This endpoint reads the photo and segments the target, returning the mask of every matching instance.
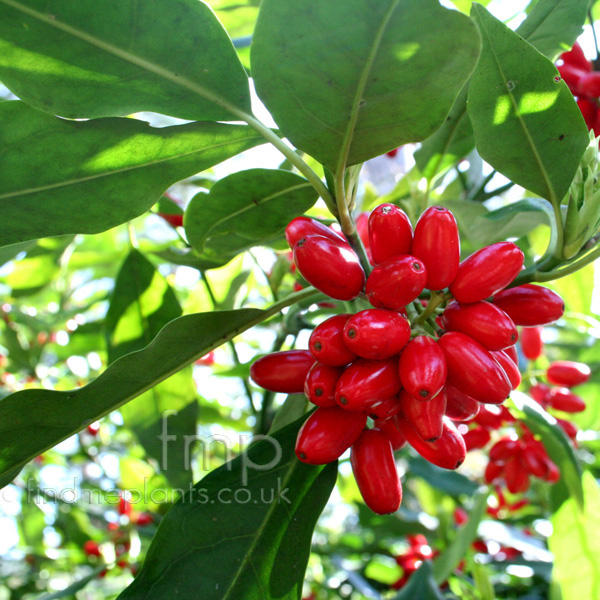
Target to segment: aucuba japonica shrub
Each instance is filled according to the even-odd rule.
[[[597,58],[592,55],[597,2],[544,0],[527,3],[420,0],[241,0],[54,1],[0,0],[0,198],[4,199],[0,241],[0,378],[0,465],[4,568],[0,566],[1,597],[318,599],[333,598],[592,598],[597,591],[597,462],[599,334],[595,260],[600,254]]]

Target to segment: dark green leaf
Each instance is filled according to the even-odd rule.
[[[565,488],[565,493],[561,496],[574,498],[578,505],[582,507],[584,502],[580,467],[569,439],[553,417],[548,414],[538,403],[523,393],[513,392],[511,398],[516,406],[523,414],[523,419],[526,425],[536,434],[540,436],[549,456],[559,468],[561,473],[561,480],[555,485],[556,489]]]
[[[547,57],[551,60],[555,60],[558,55],[570,48],[581,33],[586,19],[590,0],[540,0],[535,6],[523,23],[517,28],[516,33],[525,39]]]
[[[290,394],[284,403],[277,411],[270,427],[269,434],[277,431],[300,418],[306,411],[308,402],[306,396],[303,394]]]
[[[337,473],[337,462],[323,468],[302,464],[296,459],[294,451],[295,439],[303,419],[254,444],[241,457],[209,474],[178,502],[162,521],[140,572],[132,584],[119,596],[119,600],[147,600],[179,597],[209,600],[260,599],[295,600],[300,598],[313,530],[334,486]]]
[[[187,238],[203,259],[223,265],[240,252],[252,246],[261,244],[278,235],[282,234],[290,220],[309,209],[317,201],[318,195],[305,179],[287,171],[252,169],[230,175],[219,181],[212,187],[209,194],[203,193],[197,194],[189,204],[184,219]]]
[[[189,461],[186,457],[189,444],[195,433],[198,414],[198,405],[191,369],[184,369],[122,407],[121,411],[126,425],[131,428],[149,456],[157,461],[162,471],[175,488],[183,488],[191,483],[191,473]],[[105,322],[109,359],[111,363],[128,353],[140,350],[151,342],[168,322],[180,316],[182,311],[175,294],[165,279],[139,251],[133,249],[124,262],[118,275]],[[168,427],[168,435],[175,436],[169,439],[161,437],[164,426]]]
[[[459,529],[450,546],[435,559],[433,567],[433,575],[436,582],[440,585],[447,580],[456,567],[465,556],[470,546],[477,536],[477,531],[481,520],[486,511],[489,492],[486,488],[475,494],[473,506],[470,512],[468,522]]]
[[[298,148],[306,152],[334,171],[366,160],[409,142],[419,141],[427,137],[440,126],[471,71],[479,53],[480,41],[472,23],[462,14],[442,8],[436,0],[381,0],[375,3],[368,0],[304,0],[297,2],[263,0],[252,44],[252,67],[258,93],[284,133]]]
[[[0,227],[0,244],[7,245],[31,239],[71,233],[98,233],[139,216],[154,204],[169,185],[261,143],[262,139],[248,127],[213,123],[197,123],[161,128],[152,128],[146,123],[132,119],[101,119],[90,121],[66,121],[36,111],[21,102],[0,103],[0,147],[11,150],[0,153],[0,197],[3,207],[3,218]]]
[[[16,95],[33,106],[50,113],[72,118],[88,118],[125,115],[144,110],[157,112],[192,120],[234,120],[230,107],[250,112],[250,99],[247,77],[228,36],[208,6],[197,0],[145,0],[141,3],[116,0],[97,0],[93,2],[25,0],[0,0],[0,79]]]
[[[454,497],[464,494],[472,496],[478,488],[478,485],[463,475],[449,470],[442,469],[419,457],[411,457],[409,470],[410,474],[423,478],[433,487]]]
[[[496,19],[481,6],[473,4],[473,14],[483,36],[483,49],[477,66],[471,78],[468,97],[468,110],[474,132],[476,146],[483,159],[511,180],[556,204],[560,203],[571,183],[589,139],[584,121],[571,93],[552,63],[521,38]]]
[[[3,247],[0,248],[0,265],[2,265],[18,256],[22,252],[26,252],[35,245],[35,241],[29,241]]]
[[[553,532],[548,541],[550,549],[554,555],[555,563],[553,578],[560,586],[563,600],[597,599],[600,589],[598,582],[600,581],[600,489],[597,482],[591,473],[585,472],[583,478],[583,488],[585,496],[585,503],[583,507],[578,505],[576,498],[569,498],[552,517]]]
[[[210,351],[297,301],[315,294],[312,288],[290,296],[267,310],[247,309],[186,315],[171,322],[163,328],[151,344],[142,350],[124,356],[115,362],[100,376],[87,386],[69,391],[30,389],[15,393],[0,400],[0,439],[4,440],[0,453],[0,487],[7,485],[15,475],[14,471],[36,456],[113,410],[143,393]]]
[[[430,561],[424,561],[417,571],[412,574],[408,583],[396,597],[391,600],[444,600],[444,596],[433,578],[433,569]]]

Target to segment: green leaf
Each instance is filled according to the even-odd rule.
[[[549,456],[560,470],[561,479],[554,487],[558,490],[564,489],[560,497],[572,496],[580,507],[584,501],[580,467],[569,439],[553,417],[548,414],[538,403],[528,396],[520,392],[512,392],[511,398],[518,410],[522,412],[522,418],[525,424],[531,429],[533,433],[539,435]]]
[[[98,233],[135,218],[150,208],[170,185],[261,143],[262,139],[248,127],[213,123],[196,123],[156,129],[139,120],[114,118],[89,121],[66,121],[39,112],[18,101],[0,103],[0,147],[11,150],[0,153],[0,200],[3,206],[3,218],[0,227],[1,245],[7,245],[31,239],[73,233]]]
[[[569,49],[582,32],[583,26],[587,18],[587,11],[591,0],[540,0],[515,32],[520,35],[547,57],[554,61],[559,54]]]
[[[337,472],[337,461],[322,468],[299,463],[294,452],[295,441],[302,419],[253,445],[239,457],[209,474],[203,479],[173,507],[161,522],[141,571],[132,584],[119,596],[119,600],[149,600],[176,597],[220,600],[249,598],[297,600],[300,596],[314,527],[335,483]]]
[[[476,217],[473,221],[470,231],[473,240],[482,244],[491,244],[509,238],[519,238],[524,236],[540,225],[548,225],[553,222],[553,214],[551,206],[545,201],[533,198],[518,201]]]
[[[43,239],[28,250],[24,258],[15,262],[12,270],[6,278],[6,282],[11,288],[13,297],[19,297],[33,294],[41,290],[51,282],[60,270],[60,260],[63,254],[72,241],[74,236],[63,236],[65,237]]]
[[[465,495],[472,496],[478,488],[478,485],[463,475],[454,471],[439,468],[419,456],[410,457],[409,466],[409,474],[420,477],[426,480],[429,485],[451,496],[456,497],[465,494]]]
[[[195,435],[198,410],[195,386],[190,368],[180,371],[171,377],[122,407],[121,411],[126,425],[131,428],[149,456],[157,461],[162,471],[175,488],[184,488],[191,483],[189,452],[189,440]],[[111,363],[128,353],[139,350],[148,345],[168,322],[180,316],[182,311],[174,292],[165,279],[139,251],[133,249],[125,260],[119,272],[105,321],[109,359]],[[161,435],[167,426],[170,439]]]
[[[481,520],[486,511],[489,492],[487,488],[483,489],[474,496],[473,508],[470,512],[468,522],[459,529],[450,546],[435,559],[433,567],[433,575],[436,582],[440,585],[447,580],[455,568],[465,556],[470,546],[477,536],[477,531]]]
[[[184,222],[187,238],[203,260],[218,264],[224,264],[243,250],[266,242],[274,237],[282,234],[290,220],[312,207],[319,197],[307,180],[287,171],[260,169],[251,169],[229,175],[216,183],[211,189],[209,194],[199,193],[191,201],[186,211]]]
[[[473,68],[480,49],[480,40],[472,23],[462,14],[442,8],[436,0],[381,0],[375,3],[368,0],[301,0],[295,1],[263,0],[252,43],[252,69],[257,91],[285,135],[300,149],[314,157],[335,172],[349,165],[357,164],[406,143],[424,140],[441,125],[457,95]],[[424,75],[434,72],[435,78]]]
[[[279,430],[300,418],[306,412],[308,403],[307,398],[304,394],[290,394],[287,398],[282,406],[277,411],[273,419],[269,432],[271,434]]]
[[[410,579],[407,584],[398,595],[394,596],[392,600],[444,600],[444,596],[435,581],[433,575],[433,569],[430,561],[424,561],[417,571],[411,575]]]
[[[251,111],[247,76],[226,33],[209,7],[199,0],[146,0],[141,3],[116,0],[97,0],[93,2],[25,0],[0,0],[0,79],[17,96],[38,109],[70,118],[88,118],[125,115],[144,110],[162,113],[190,120],[234,120],[231,109]]]
[[[483,39],[483,49],[477,66],[471,78],[468,97],[468,110],[474,132],[476,146],[483,159],[511,180],[556,204],[560,204],[571,183],[589,139],[582,115],[565,83],[558,78],[558,72],[552,63],[521,38],[496,19],[481,6],[473,4],[473,16],[480,29]]]
[[[143,393],[210,351],[255,325],[278,313],[284,308],[302,299],[315,295],[315,290],[311,288],[289,296],[266,310],[246,309],[185,315],[169,323],[147,347],[140,351],[125,355],[113,363],[102,375],[84,387],[68,391],[29,389],[14,393],[0,401],[0,439],[4,440],[0,453],[0,487],[7,485],[15,475],[15,471],[27,462],[113,410]]]
[[[587,472],[583,476],[583,488],[585,499],[583,511],[578,505],[575,498],[569,498],[552,517],[553,532],[548,541],[550,550],[554,555],[554,564],[553,577],[560,585],[563,600],[600,599],[600,487],[591,473]]]

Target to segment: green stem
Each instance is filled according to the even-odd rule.
[[[549,271],[553,269],[562,262],[564,239],[564,225],[560,206],[553,202],[552,205],[556,230],[556,236],[554,248],[548,248],[548,255],[539,262],[536,266],[536,271]]]
[[[570,275],[590,264],[600,257],[600,247],[597,247],[594,251],[590,252],[582,258],[578,259],[575,259],[566,266],[553,271],[545,272],[535,272],[534,277],[531,281],[542,282],[550,281]]]
[[[428,318],[434,314],[436,309],[444,303],[447,297],[442,293],[432,291],[430,299],[427,305],[421,314],[412,322],[412,326],[419,326],[424,324],[428,319]]]

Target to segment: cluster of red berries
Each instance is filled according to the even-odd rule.
[[[576,98],[578,104],[589,130],[594,130],[595,136],[600,135],[600,113],[598,100],[600,96],[600,71],[593,70],[593,65],[585,56],[579,44],[575,43],[570,51],[562,54],[559,58],[558,68],[560,75]]]
[[[460,243],[456,220],[448,209],[432,206],[422,214],[414,230],[405,212],[392,204],[382,204],[368,216],[367,229],[373,269],[367,277],[354,250],[345,238],[312,218],[298,217],[289,224],[285,233],[299,271],[309,283],[332,298],[340,300],[368,299],[374,308],[334,315],[317,326],[310,335],[309,350],[293,350],[270,354],[253,363],[250,374],[257,384],[273,392],[304,393],[317,408],[299,431],[296,447],[297,458],[309,464],[327,464],[352,447],[351,461],[356,481],[367,505],[378,514],[396,511],[403,495],[392,452],[408,442],[425,459],[442,468],[456,469],[466,456],[466,445],[454,422],[472,419],[480,410],[481,403],[500,405],[521,382],[514,345],[518,338],[517,325],[538,326],[556,321],[564,312],[563,300],[544,286],[526,285],[505,289],[522,270],[524,254],[513,242],[501,242],[485,247],[460,262]],[[374,420],[374,428],[366,429],[368,417]],[[425,292],[427,303],[418,297]]]
[[[390,586],[394,589],[401,589],[407,584],[409,579],[425,560],[432,560],[440,552],[431,548],[426,537],[423,534],[407,535],[408,548],[403,552],[395,556],[396,563],[402,568],[402,576]]]

